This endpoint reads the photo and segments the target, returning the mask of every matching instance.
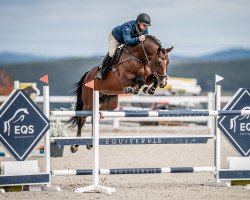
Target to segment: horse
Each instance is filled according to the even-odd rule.
[[[147,81],[149,85],[153,82],[157,81],[157,85],[163,88],[167,83],[167,67],[169,63],[168,52],[170,52],[173,48],[162,49],[161,43],[153,36],[148,35],[143,43],[139,43],[134,46],[124,46],[118,63],[112,66],[111,70],[106,73],[105,79],[101,80],[97,79],[96,75],[98,71],[98,65],[83,75],[79,82],[76,83],[76,91],[75,89],[76,99],[75,110],[92,110],[93,102],[93,89],[84,85],[94,79],[94,90],[100,91],[100,110],[106,110],[111,111],[117,108],[118,104],[118,95],[126,93],[138,93],[140,89]],[[68,122],[71,127],[77,126],[77,133],[76,137],[81,137],[81,131],[87,117],[81,117],[73,116]],[[78,150],[79,145],[71,145],[71,152],[74,153]],[[153,77],[153,81],[149,79]],[[88,150],[91,146],[87,146]]]

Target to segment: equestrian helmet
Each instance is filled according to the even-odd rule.
[[[150,22],[151,23],[150,15],[149,17],[149,15],[145,13],[142,13],[138,15],[136,20],[137,22],[146,24],[147,26],[151,26]]]

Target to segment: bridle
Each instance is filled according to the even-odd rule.
[[[155,72],[152,74],[156,77],[158,77],[156,78],[161,80],[168,77],[167,74],[163,75],[159,75],[158,70],[159,64],[158,66],[158,62],[156,59],[154,60]],[[168,59],[166,58],[162,58],[164,57],[159,56],[161,59],[166,60]]]
[[[153,74],[159,81],[159,79],[161,80],[168,77],[167,74],[163,75],[160,75],[158,72],[159,65],[155,57],[154,61],[155,71],[154,70]],[[116,67],[122,63],[128,60],[133,59],[141,63],[143,63],[140,59],[135,56],[130,52],[128,51],[126,47],[123,47],[124,50],[128,53],[130,57],[127,58],[121,61],[111,68]],[[144,44],[145,43],[141,42],[144,54],[146,59],[146,63],[147,63],[149,67],[150,65],[150,61],[149,61],[147,53],[145,49]],[[159,56],[161,59],[166,60],[168,59],[166,58],[162,58],[164,57]],[[144,63],[144,69],[146,65]]]
[[[161,80],[168,77],[167,74],[163,75],[159,75],[158,70],[159,66],[157,60],[156,62],[156,57],[154,60],[155,72],[153,72],[153,74],[159,81],[159,79]],[[150,65],[150,61],[149,60],[145,49],[144,44],[145,43],[141,42],[144,54],[147,61],[148,65]],[[166,58],[162,58],[164,57],[159,56],[161,59],[166,60],[168,59]]]

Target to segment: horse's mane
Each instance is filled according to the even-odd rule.
[[[146,38],[150,38],[155,44],[159,45],[159,47],[162,47],[160,40],[155,37],[156,36],[150,35],[146,35]]]

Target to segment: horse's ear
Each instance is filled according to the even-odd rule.
[[[166,48],[167,53],[171,52],[174,47],[173,46],[170,48]]]
[[[160,46],[157,50],[157,53],[161,52],[162,48]]]

